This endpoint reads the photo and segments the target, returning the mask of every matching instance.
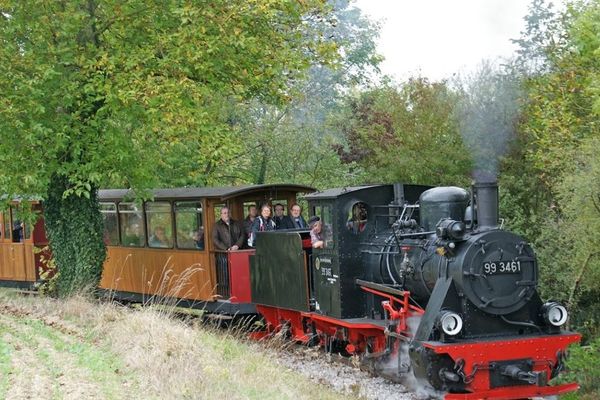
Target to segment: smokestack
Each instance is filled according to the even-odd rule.
[[[473,189],[475,196],[477,225],[479,230],[489,230],[498,228],[499,212],[499,207],[498,186],[496,177],[492,174],[481,172],[477,172],[474,174],[475,180],[473,184]]]

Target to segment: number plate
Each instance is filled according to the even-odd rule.
[[[521,266],[520,261],[514,260],[510,261],[487,261],[483,263],[483,273],[486,275],[511,274],[521,272]]]

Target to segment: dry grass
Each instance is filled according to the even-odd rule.
[[[101,303],[81,297],[60,301],[44,298],[18,296],[7,290],[0,290],[0,398],[53,398],[62,399],[97,398],[224,399],[339,399],[348,397],[337,394],[273,363],[267,350],[256,344],[238,340],[235,332],[215,332],[196,321],[192,323],[173,318],[171,313],[150,308],[134,310],[113,304]]]

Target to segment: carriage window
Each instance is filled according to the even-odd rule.
[[[121,233],[121,241],[122,245],[130,247],[143,247],[145,242],[145,235],[143,217],[143,213],[140,206],[135,203],[119,203],[118,207]]]
[[[176,239],[178,248],[185,249],[193,249],[204,250],[204,229],[202,221],[202,206],[201,202],[177,202],[175,205],[175,213],[177,232]]]
[[[3,213],[4,228],[5,238],[6,239],[10,239],[12,230],[11,226],[10,217],[10,211],[8,211]]]
[[[158,248],[169,248],[173,247],[172,217],[171,210],[171,204],[168,202],[149,202],[145,204],[148,229],[148,243],[149,247]]]
[[[10,213],[10,210],[7,210],[4,214],[4,229],[5,239],[11,239],[12,229]]]
[[[100,203],[100,209],[103,219],[104,227],[103,238],[105,245],[118,245],[119,243],[118,223],[117,216],[117,209],[115,203]]]
[[[352,205],[349,211],[346,227],[350,233],[357,235],[361,233],[365,230],[367,223],[367,216],[368,216],[366,203],[362,202],[357,202]]]
[[[13,217],[13,221],[12,232],[13,242],[21,242],[27,240],[31,238],[31,231],[29,223],[24,223],[25,216],[20,205],[19,207],[11,208]]]

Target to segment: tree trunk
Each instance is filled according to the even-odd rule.
[[[265,145],[261,146],[261,160],[257,177],[256,178],[256,184],[264,184],[266,180],[266,176],[267,166],[268,160],[267,147],[268,146]]]
[[[68,179],[61,176],[54,175],[51,179],[45,204],[45,216],[46,228],[53,256],[58,269],[57,286],[57,294],[63,297],[78,292],[93,292],[97,287],[101,276],[102,266],[106,257],[106,247],[103,240],[103,219],[98,207],[97,188],[92,188],[89,197],[72,195],[63,198],[63,194],[69,187]]]

